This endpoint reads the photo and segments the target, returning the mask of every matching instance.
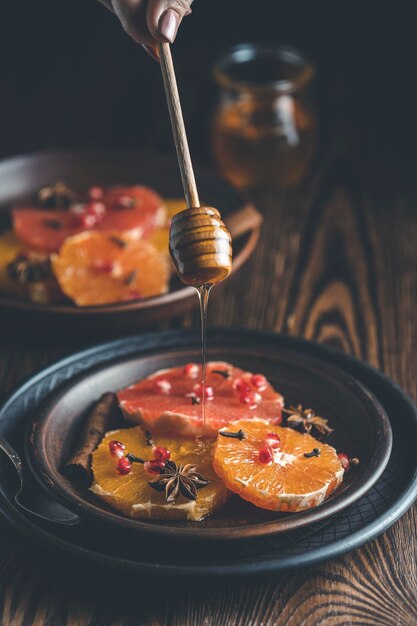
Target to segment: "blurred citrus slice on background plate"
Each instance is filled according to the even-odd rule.
[[[96,305],[126,301],[160,295],[168,291],[169,269],[167,258],[156,250],[154,246],[145,240],[129,241],[118,236],[92,231],[88,231],[69,238],[63,244],[59,253],[52,256],[52,265],[55,275],[64,294],[80,306]]]
[[[150,188],[143,186],[132,186],[111,188],[105,191],[103,198],[97,202],[89,202],[77,205],[67,209],[59,209],[53,210],[31,206],[17,207],[12,210],[13,229],[19,240],[29,248],[48,253],[57,252],[67,238],[88,230],[96,230],[104,232],[129,232],[129,237],[137,239],[149,237],[155,228],[166,221],[164,203],[161,197]]]

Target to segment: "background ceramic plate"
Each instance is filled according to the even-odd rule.
[[[141,348],[135,354],[111,360],[74,377],[66,384],[50,394],[40,409],[34,413],[28,426],[27,453],[33,473],[52,494],[80,515],[138,533],[146,533],[159,538],[170,537],[199,540],[224,540],[259,537],[300,528],[336,513],[356,500],[374,484],[385,468],[391,450],[392,436],[388,418],[380,404],[360,383],[334,366],[325,364],[311,356],[283,348],[279,350],[262,346],[243,335],[223,331],[210,336],[207,356],[208,360],[226,360],[246,370],[264,373],[275,388],[283,394],[287,405],[298,404],[309,407],[328,419],[335,432],[324,439],[338,449],[361,459],[360,466],[348,473],[339,489],[321,506],[297,514],[266,512],[234,496],[225,506],[202,522],[167,522],[131,520],[115,512],[86,490],[81,490],[62,475],[61,471],[75,444],[89,407],[104,392],[118,390],[158,370],[199,360],[201,347],[198,335],[192,341],[182,331],[169,334],[170,340],[167,345],[165,332],[154,336],[151,344],[143,337]]]
[[[0,216],[3,229],[8,223],[8,209],[13,205],[30,201],[36,190],[57,181],[63,181],[71,187],[83,190],[94,184],[105,186],[120,184],[144,184],[154,188],[162,197],[183,197],[183,193],[178,165],[175,159],[142,152],[109,152],[83,151],[79,152],[48,152],[13,158],[0,162]],[[114,336],[118,331],[123,333],[179,316],[197,305],[194,288],[184,286],[174,277],[170,292],[164,295],[126,303],[79,308],[71,304],[39,305],[0,295],[0,309],[3,323],[14,327],[29,328],[40,331],[95,335],[108,333]],[[227,183],[215,175],[197,169],[195,173],[201,198],[207,204],[218,208],[225,218],[244,206],[245,202],[241,195]],[[253,252],[259,236],[259,227],[234,242],[233,272],[237,270]]]
[[[284,570],[309,565],[340,555],[361,545],[384,531],[405,513],[417,496],[417,409],[403,391],[378,371],[352,357],[311,342],[292,337],[257,331],[214,330],[215,336],[232,337],[235,342],[256,344],[258,351],[268,353],[285,349],[316,358],[323,364],[333,364],[363,383],[380,401],[389,417],[393,432],[393,446],[388,465],[380,478],[368,492],[337,515],[302,529],[259,539],[207,544],[195,543],[192,550],[176,549],[176,542],[162,543],[161,548],[146,535],[143,539],[137,534],[135,541],[116,529],[107,530],[99,525],[86,523],[69,529],[36,522],[18,509],[12,498],[16,485],[16,476],[7,458],[0,456],[0,514],[16,529],[55,554],[60,565],[64,556],[91,566],[92,573],[99,567],[117,568],[142,574],[189,576],[223,576],[250,575]],[[161,333],[109,343],[67,358],[37,374],[13,394],[0,411],[0,431],[23,455],[25,426],[44,399],[61,384],[96,365],[152,349],[161,338]],[[163,333],[166,347],[178,344],[178,333]],[[196,336],[181,334],[182,346],[192,345],[196,340]]]

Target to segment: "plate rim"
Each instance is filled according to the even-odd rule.
[[[110,567],[119,567],[132,569],[138,572],[162,574],[174,573],[183,576],[251,575],[292,569],[321,562],[329,558],[334,558],[358,547],[382,533],[395,523],[411,506],[417,497],[417,463],[413,474],[397,499],[380,515],[347,538],[339,539],[326,545],[301,554],[278,558],[267,562],[261,561],[249,564],[239,563],[231,565],[191,566],[165,566],[126,560],[85,549],[69,542],[58,538],[39,527],[17,510],[3,491],[1,482],[0,487],[1,498],[6,504],[6,510],[2,507],[0,511],[1,515],[13,528],[17,528],[26,535],[34,535],[41,541],[51,547],[51,543],[67,553],[70,557],[81,556],[92,562],[100,561]],[[357,371],[360,376],[370,374],[376,382],[390,389],[408,408],[417,429],[417,408],[414,402],[402,388],[379,370],[351,355],[343,353],[331,347],[302,338],[280,334],[269,331],[260,331],[253,329],[236,329],[232,332],[250,332],[254,336],[258,335],[270,340],[279,341],[302,348],[308,346],[326,359],[335,360],[341,368],[342,364]],[[25,391],[30,384],[49,374],[57,364],[64,366],[74,361],[74,355],[69,355],[29,377],[10,393],[0,409],[0,420],[6,420],[7,411],[19,395]],[[80,355],[89,356],[96,350],[97,346],[76,353]],[[110,345],[124,340],[118,340],[100,344],[104,349]],[[161,331],[166,335],[173,331]]]
[[[63,383],[46,396],[36,409],[33,420],[28,420],[25,437],[25,457],[32,474],[41,487],[52,497],[77,514],[93,522],[104,524],[108,527],[116,526],[121,530],[125,529],[140,536],[165,539],[175,537],[184,542],[218,541],[235,541],[272,536],[308,526],[340,512],[363,496],[379,479],[387,465],[391,454],[393,437],[389,418],[380,402],[361,382],[331,363],[323,364],[330,375],[336,377],[345,388],[353,386],[350,392],[369,404],[369,413],[372,409],[372,422],[379,420],[376,426],[380,426],[384,439],[381,450],[374,450],[374,456],[369,459],[369,466],[375,457],[379,458],[378,465],[373,470],[366,468],[362,485],[354,489],[337,494],[319,506],[290,517],[285,520],[272,520],[239,526],[217,528],[192,526],[172,526],[161,523],[127,518],[118,513],[90,502],[81,496],[69,495],[64,483],[57,482],[49,472],[46,454],[38,455],[38,444],[42,448],[44,439],[42,425],[51,408],[81,379],[86,375],[93,374],[115,364],[134,358],[136,352],[132,355],[127,354],[118,356],[92,366],[85,371],[79,372]],[[185,334],[191,342],[195,337],[196,345],[201,339],[196,333],[183,333],[174,330],[179,342]],[[165,347],[162,341],[154,353]],[[306,354],[302,357],[317,360],[310,354]],[[155,333],[153,337],[157,338],[159,334]]]

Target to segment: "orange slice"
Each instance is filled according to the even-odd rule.
[[[169,270],[166,257],[160,254],[153,245],[144,240],[134,241],[95,231],[88,231],[69,238],[62,245],[59,254],[53,255],[52,260],[53,270],[63,292],[79,306],[97,305],[125,301],[159,295],[164,293],[168,290]]]
[[[27,290],[25,286],[11,279],[8,270],[8,264],[12,262],[22,250],[22,245],[12,231],[8,230],[0,235],[0,292],[9,295],[20,297],[25,297]]]
[[[164,200],[164,204],[166,208],[168,221],[177,213],[186,209],[187,205],[184,198],[168,198]]]
[[[209,480],[208,485],[198,490],[198,499],[192,502],[180,495],[173,504],[166,504],[164,493],[159,493],[149,486],[149,481],[158,477],[147,472],[141,464],[133,462],[131,472],[127,475],[118,475],[115,470],[116,460],[109,454],[109,442],[116,439],[125,445],[125,453],[129,452],[143,459],[151,458],[150,450],[141,426],[128,429],[123,429],[107,433],[103,440],[93,455],[92,467],[94,475],[94,483],[90,490],[112,507],[126,516],[136,518],[198,521],[211,513],[225,502],[228,496],[228,491],[214,472],[212,466],[212,442],[206,441],[204,446],[184,437],[170,438],[159,436],[156,441],[157,445],[167,448],[171,451],[171,459],[178,464],[197,464],[199,473]]]
[[[154,230],[149,239],[149,240],[160,252],[169,256],[169,234],[171,218],[177,213],[187,208],[186,203],[184,199],[165,199],[164,204],[166,211],[166,218],[163,224]]]
[[[258,507],[275,511],[299,512],[321,504],[339,485],[343,478],[344,471],[334,448],[317,440],[308,434],[303,434],[289,428],[274,426],[263,421],[243,420],[233,425],[233,432],[242,429],[246,439],[227,438],[220,435],[215,445],[213,465],[216,472],[229,489]],[[266,435],[271,432],[276,433],[281,441],[281,447],[273,451],[273,459],[269,464],[260,463],[259,452],[265,445]],[[310,456],[314,449],[319,449],[319,456]]]

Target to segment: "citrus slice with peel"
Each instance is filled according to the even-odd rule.
[[[127,419],[144,425],[153,431],[157,428],[166,432],[197,436],[203,432],[202,413],[201,365],[190,363],[183,366],[158,371],[150,376],[118,392],[120,405]],[[259,418],[264,419],[274,424],[280,424],[282,417],[283,396],[276,392],[264,376],[245,371],[226,362],[208,362],[206,368],[206,394],[204,435],[216,437],[219,428],[242,419]]]
[[[154,230],[149,239],[150,242],[161,252],[169,256],[169,235],[171,219],[177,213],[187,208],[186,203],[184,199],[164,199],[164,207],[166,211],[166,216],[164,222],[159,225],[159,227]]]
[[[90,201],[64,209],[49,209],[32,206],[15,207],[12,211],[13,229],[20,241],[29,248],[48,253],[57,252],[67,238],[88,230],[96,230],[107,232],[120,233],[124,232],[132,239],[147,238],[161,224],[165,222],[165,210],[162,198],[151,189],[144,186],[132,186],[128,187],[117,187],[105,190],[103,198],[99,202]]]
[[[96,305],[133,300],[162,294],[168,291],[169,269],[166,257],[160,254],[153,245],[144,240],[128,241],[120,237],[95,231],[88,231],[69,238],[62,245],[59,253],[52,256],[52,267],[63,293],[80,306]]]
[[[165,212],[164,201],[153,189],[141,185],[113,187],[104,191],[103,202],[107,209],[102,220],[97,225],[97,230],[106,231],[130,232],[130,237],[135,236],[139,239],[148,237],[157,227],[165,222]]]
[[[233,432],[242,431],[240,439],[221,435],[228,429],[221,429],[214,450],[213,466],[217,474],[229,489],[258,507],[274,511],[299,512],[319,505],[339,486],[343,478],[344,471],[334,448],[317,440],[310,435],[298,432],[290,428],[274,427],[265,422],[243,420],[233,425]]]
[[[141,427],[128,428],[107,433],[99,446],[93,454],[92,465],[94,481],[91,491],[114,509],[128,517],[144,519],[183,520],[198,521],[210,514],[227,500],[229,493],[212,468],[212,449],[213,441],[200,443],[183,437],[170,438],[166,437],[157,437],[156,444],[169,450],[173,461],[178,465],[196,464],[198,472],[209,481],[208,485],[198,490],[197,500],[190,500],[180,494],[173,503],[166,503],[165,492],[159,492],[150,486],[149,482],[155,480],[159,475],[151,474],[139,463],[132,463],[131,470],[127,475],[119,475],[116,471],[116,461],[109,452],[109,442],[115,440],[120,441],[125,447],[125,453],[131,453],[143,459],[151,459],[151,448],[148,444],[144,432]]]
[[[22,250],[22,245],[12,231],[9,230],[0,234],[0,292],[4,294],[25,298],[27,290],[25,286],[11,279],[8,269],[9,264],[15,260],[18,255]]]

